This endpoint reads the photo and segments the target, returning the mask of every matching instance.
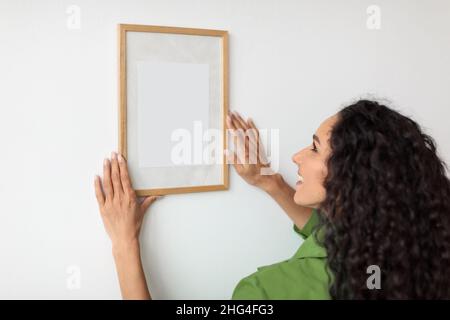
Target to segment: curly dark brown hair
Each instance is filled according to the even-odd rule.
[[[446,174],[447,166],[437,155],[435,142],[429,135],[425,134],[416,122],[394,110],[374,101],[361,100],[339,111],[337,123],[333,126],[330,138],[331,153],[327,163],[328,173],[325,182],[326,198],[319,208],[324,237],[320,240],[328,253],[327,264],[330,275],[330,296],[335,299],[450,299],[450,182]],[[370,265],[378,265],[381,271],[381,289],[368,289],[366,283],[369,276],[367,269]]]

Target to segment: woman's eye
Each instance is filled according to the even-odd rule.
[[[317,149],[313,141],[313,148],[309,150],[312,150],[313,152],[317,152]]]

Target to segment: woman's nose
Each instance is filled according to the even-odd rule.
[[[300,151],[296,153],[292,156],[292,161],[295,163],[299,163],[300,157]]]

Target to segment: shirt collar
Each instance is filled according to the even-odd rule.
[[[316,233],[320,240],[323,238],[323,229],[318,231],[319,233],[314,232],[306,238],[292,258],[299,258],[297,259],[308,258],[323,258],[327,257],[326,249],[317,242]]]

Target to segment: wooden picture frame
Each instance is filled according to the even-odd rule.
[[[158,195],[223,190],[229,189],[229,170],[223,150],[227,149],[226,124],[225,120],[228,110],[228,32],[221,30],[200,29],[162,26],[118,24],[119,62],[119,151],[127,161],[131,180],[138,196]],[[167,92],[171,79],[186,79],[178,83],[179,95],[192,98],[191,106],[196,108],[195,101],[200,101],[196,114],[203,117],[207,100],[207,116],[208,129],[215,129],[219,132],[220,148],[213,156],[219,163],[207,164],[175,165],[171,166],[164,162],[153,164],[149,150],[159,157],[167,157],[167,152],[152,149],[161,144],[154,134],[145,134],[157,127],[166,125],[170,127],[168,114],[176,101],[171,104],[167,100],[175,99],[177,93],[163,95],[160,91]],[[162,80],[168,74],[167,70],[173,70],[175,76],[168,79],[163,87]],[[168,135],[162,135],[161,150],[166,150]],[[189,108],[180,108],[174,113],[183,112],[190,117]],[[150,103],[157,95],[160,103]],[[162,76],[158,78],[155,70],[159,70]],[[192,90],[185,88],[183,84],[192,86]],[[206,78],[208,82],[207,90],[205,84]]]

